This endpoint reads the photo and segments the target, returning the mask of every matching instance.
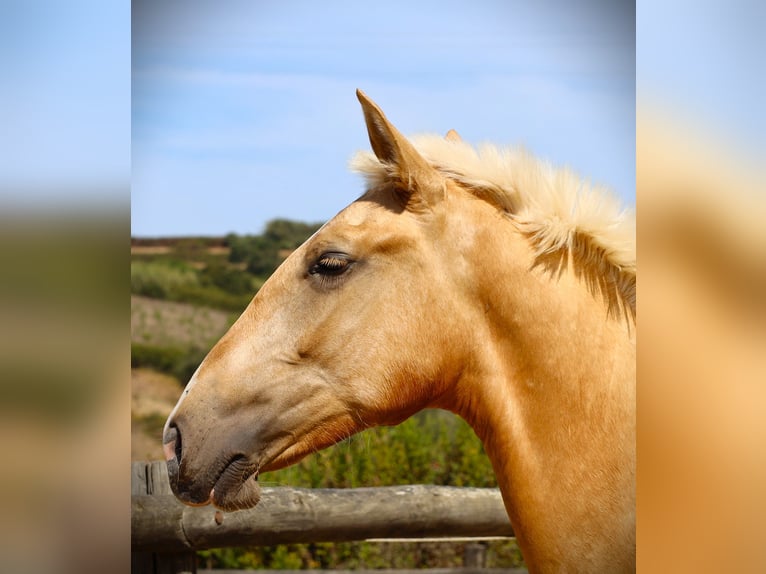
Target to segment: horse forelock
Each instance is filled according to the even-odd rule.
[[[591,290],[603,297],[610,315],[624,314],[626,318],[635,319],[636,250],[635,245],[635,216],[632,210],[623,208],[617,198],[605,187],[592,185],[567,169],[557,169],[520,148],[500,148],[491,144],[483,144],[475,148],[466,142],[428,134],[411,137],[410,141],[422,156],[444,176],[452,180],[477,197],[491,203],[515,221],[529,239],[535,251],[537,263],[554,272],[560,272],[567,261],[571,261],[575,272],[585,280]],[[376,187],[392,180],[392,167],[380,161],[371,152],[359,152],[350,160],[350,168],[364,176],[369,187]]]

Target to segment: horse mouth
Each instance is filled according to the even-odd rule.
[[[251,508],[257,505],[261,496],[261,490],[258,480],[258,466],[249,461],[244,455],[238,455],[228,462],[219,476],[210,492],[210,497],[208,501],[218,508],[225,511],[231,511]]]

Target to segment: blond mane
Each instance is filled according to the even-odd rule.
[[[488,144],[475,148],[466,142],[434,135],[419,135],[410,140],[421,155],[440,172],[477,196],[495,205],[516,222],[532,243],[538,264],[555,274],[562,273],[570,260],[576,274],[585,280],[592,292],[602,294],[610,315],[624,314],[626,318],[635,319],[636,252],[635,245],[635,216],[633,210],[623,208],[615,196],[607,188],[591,185],[567,169],[556,169],[521,149],[501,148]],[[387,167],[371,152],[358,152],[350,162],[351,169],[362,174],[372,188],[391,180]]]

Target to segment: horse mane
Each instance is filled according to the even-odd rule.
[[[636,303],[636,272],[635,217],[633,210],[623,208],[615,196],[605,187],[592,185],[568,169],[559,169],[534,157],[522,148],[499,148],[488,143],[475,148],[462,140],[448,139],[435,135],[419,135],[409,140],[426,160],[444,176],[453,180],[477,197],[489,202],[508,215],[528,237],[535,251],[535,265],[540,265],[553,274],[561,274],[570,260],[577,276],[585,280],[591,292],[602,295],[610,315],[622,315],[635,321]],[[358,152],[350,162],[351,169],[362,174],[370,187],[384,184],[392,179],[387,167],[371,152]]]

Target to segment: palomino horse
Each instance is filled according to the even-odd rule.
[[[635,570],[635,260],[634,218],[600,190],[589,188],[567,171],[557,171],[525,154],[486,146],[476,150],[455,135],[406,140],[372,101],[358,91],[374,154],[358,154],[351,165],[366,176],[368,189],[286,259],[223,338],[212,349],[190,381],[165,425],[164,444],[172,490],[184,503],[233,510],[254,506],[260,499],[257,473],[281,468],[364,429],[378,425],[396,425],[427,406],[450,410],[465,418],[482,441],[495,470],[506,508],[528,567],[532,572],[622,572]]]

